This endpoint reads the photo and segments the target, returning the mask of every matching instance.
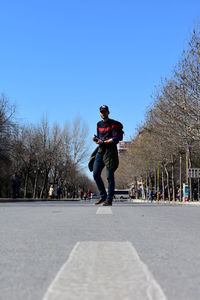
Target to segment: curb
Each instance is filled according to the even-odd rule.
[[[80,201],[80,199],[75,199],[71,198],[67,199],[30,199],[18,198],[14,199],[10,198],[0,198],[0,203],[15,203],[24,202],[28,203],[33,202],[66,202],[70,201],[69,202],[73,201],[76,202]]]
[[[182,202],[178,201],[172,201],[164,200],[166,201],[160,200],[159,201],[155,200],[151,201],[151,200],[133,199],[133,203],[143,203],[156,204],[165,205],[163,204],[179,205],[185,205],[200,206],[200,201],[189,201],[185,202],[181,201]]]

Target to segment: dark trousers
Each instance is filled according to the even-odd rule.
[[[108,193],[106,192],[103,180],[102,181],[101,175],[102,171],[105,166],[104,162],[103,161],[103,156],[102,154],[97,152],[94,163],[93,168],[93,176],[98,188],[100,195],[101,198],[106,200],[106,199],[110,202],[112,202],[114,194],[115,187],[114,172],[109,170],[106,166],[106,175],[108,183]]]
[[[14,185],[12,187],[13,192],[12,197],[14,198],[18,198],[19,196],[19,187]]]

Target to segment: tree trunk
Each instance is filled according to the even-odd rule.
[[[193,201],[192,188],[192,179],[190,176],[189,181],[189,200],[192,201]],[[191,168],[191,155],[189,151],[190,156],[189,159],[189,168]]]
[[[173,197],[173,201],[177,200],[176,199],[175,192],[175,186],[174,171],[174,164],[172,161],[172,187]]]
[[[137,200],[138,198],[138,189],[137,182],[137,178],[135,176],[135,194]]]
[[[157,175],[156,177],[157,173],[157,171],[155,168],[154,175],[154,189],[155,201],[157,197]]]
[[[164,166],[167,178],[167,182],[168,194],[168,200],[171,201],[170,193],[169,182],[169,174],[166,166]]]
[[[160,179],[159,178],[160,174],[159,176],[159,164],[158,162],[157,171],[157,201],[159,201],[160,188],[159,183]]]
[[[27,192],[28,180],[29,176],[28,171],[25,176],[25,180],[24,189],[24,198],[28,197],[27,196]]]
[[[37,198],[36,197],[37,189],[38,181],[38,177],[39,173],[37,169],[36,174],[34,185],[33,195],[33,199]]]
[[[41,190],[40,194],[40,198],[42,199],[44,195],[44,192],[46,184],[48,179],[48,177],[47,173],[48,175],[47,171],[45,171],[44,178]]]
[[[164,178],[164,173],[162,170],[162,198],[164,202],[165,200],[165,191]]]
[[[180,181],[179,196],[179,201],[182,201],[182,156],[180,153]]]
[[[146,174],[146,188],[145,199],[148,200],[149,184],[148,183],[148,177]]]
[[[145,186],[143,182],[143,177],[142,179],[142,199],[145,199]]]

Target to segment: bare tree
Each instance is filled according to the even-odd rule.
[[[4,194],[8,195],[9,197],[9,186],[10,172],[12,172],[12,161],[11,157],[12,143],[12,137],[13,131],[15,127],[14,115],[15,113],[15,107],[14,105],[10,105],[8,98],[3,94],[2,93],[0,100],[0,196]]]
[[[88,135],[88,129],[87,125],[83,122],[81,121],[80,117],[78,117],[74,120],[73,125],[71,132],[71,155],[73,163],[77,166],[81,166],[86,160],[88,156],[88,139],[87,141]]]

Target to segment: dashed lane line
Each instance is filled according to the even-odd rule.
[[[113,214],[112,211],[111,207],[99,207],[97,210],[96,214]]]
[[[78,242],[73,249],[67,261],[62,267],[48,289],[43,299],[44,300],[108,300],[133,300],[165,300],[167,299],[160,286],[154,278],[148,268],[140,258],[137,253],[137,252],[130,242],[89,241],[91,242]]]

